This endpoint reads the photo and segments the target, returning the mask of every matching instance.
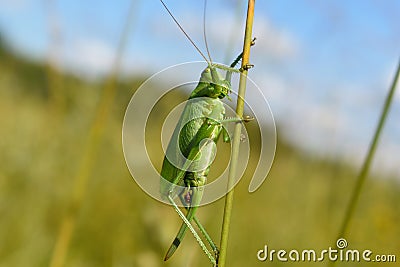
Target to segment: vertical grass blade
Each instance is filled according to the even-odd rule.
[[[104,87],[98,108],[96,112],[95,117],[88,135],[86,144],[82,151],[84,151],[80,162],[80,166],[74,182],[74,186],[71,198],[64,218],[61,224],[60,229],[50,263],[50,267],[60,267],[64,265],[75,226],[82,202],[86,193],[87,183],[96,161],[96,157],[109,114],[111,113],[111,109],[116,93],[116,82],[122,56],[125,47],[128,42],[129,33],[135,17],[135,12],[137,8],[138,1],[132,1],[124,27],[122,31],[113,65]]]
[[[339,232],[338,239],[345,235],[352,216],[356,207],[359,197],[361,191],[364,183],[369,172],[372,160],[373,160],[378,142],[388,114],[389,109],[391,105],[399,77],[400,71],[400,61],[399,61],[396,73],[390,89],[386,98],[380,118],[371,143],[367,154],[363,164],[360,172],[357,178],[356,183],[351,196],[348,204],[346,210]]]
[[[249,63],[250,51],[252,40],[252,32],[254,13],[255,0],[249,0],[248,3],[246,23],[243,51],[243,55],[241,68],[243,72],[240,76],[239,84],[239,88],[236,109],[236,113],[238,117],[243,117],[244,105],[247,77],[247,67]],[[221,242],[220,253],[218,262],[218,266],[222,267],[226,267],[226,260],[230,222],[233,204],[234,188],[228,192],[225,198],[224,214],[221,235]],[[237,123],[234,129],[234,134],[232,142],[232,152],[229,170],[228,183],[228,188],[230,188],[236,171],[236,167],[238,159],[240,142],[241,124]]]

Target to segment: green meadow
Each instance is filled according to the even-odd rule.
[[[86,80],[60,71],[50,65],[26,59],[11,52],[3,44],[0,53],[0,158],[0,267],[33,266],[129,266],[146,267],[169,266],[209,266],[209,261],[189,233],[174,256],[167,262],[163,262],[164,255],[182,222],[172,208],[155,200],[142,191],[131,176],[125,163],[122,148],[121,135],[124,113],[131,97],[145,77],[140,76],[122,79]],[[329,266],[329,259],[319,262],[282,262],[276,259],[260,262],[256,253],[267,245],[269,249],[289,251],[311,249],[321,251],[330,247],[335,248],[340,226],[360,168],[348,162],[324,158],[304,152],[287,143],[277,120],[277,143],[275,159],[268,177],[259,190],[250,194],[247,190],[252,173],[249,169],[236,188],[229,240],[227,266]],[[368,175],[345,236],[349,249],[370,250],[376,255],[395,254],[400,261],[400,180],[378,172]],[[219,242],[223,210],[223,199],[199,209],[199,217],[215,240]],[[149,142],[148,147],[160,168],[163,156],[158,144]],[[365,262],[345,262],[337,262],[335,266],[366,266]],[[397,266],[396,263],[374,263],[373,266]],[[253,156],[249,167],[254,169],[257,158]],[[218,170],[224,166],[216,162],[211,168]],[[185,99],[187,95],[181,94],[178,98]]]

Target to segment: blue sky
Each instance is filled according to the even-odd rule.
[[[382,105],[400,56],[400,1],[394,0],[376,1],[346,0],[332,1],[271,1],[257,0],[256,5],[254,35],[258,38],[256,46],[252,49],[251,61],[255,66],[250,75],[267,96],[279,128],[293,142],[304,149],[323,155],[345,157],[359,165],[368,147]],[[83,76],[94,77],[106,73],[112,64],[121,31],[125,22],[131,2],[127,0],[114,1],[22,0],[0,0],[0,31],[11,45],[19,52],[39,60],[46,60],[54,44],[49,34],[56,29],[59,38],[56,47],[58,64],[65,69]],[[133,23],[124,55],[122,74],[130,76],[141,74],[149,75],[174,64],[202,59],[175,25],[158,0],[135,1]],[[226,63],[226,58],[233,59],[240,51],[243,37],[235,33],[243,30],[245,1],[225,0],[209,0],[207,8],[207,36],[213,60]],[[376,164],[400,178],[400,93],[398,91],[378,152]],[[195,0],[178,1],[164,0],[170,9],[196,43],[205,51],[202,33],[203,1]],[[243,3],[237,9],[237,2]]]

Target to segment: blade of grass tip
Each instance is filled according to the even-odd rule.
[[[397,85],[400,73],[400,60],[397,67],[396,73],[387,96],[384,104],[380,118],[368,151],[358,176],[352,193],[350,197],[340,229],[338,234],[337,239],[345,237],[345,235],[358,202],[359,197],[364,183],[369,172],[370,167],[376,151],[377,145],[389,111]],[[332,262],[332,267],[336,262]]]
[[[237,100],[236,113],[238,117],[243,117],[244,102],[247,78],[247,67],[249,63],[250,50],[252,39],[252,31],[254,15],[254,10],[255,0],[249,0],[248,3],[246,23],[243,50],[243,56],[241,68],[242,72],[240,76],[238,96]],[[226,263],[227,248],[229,231],[233,202],[234,189],[232,188],[227,194],[225,198],[225,202],[223,220],[221,235],[221,242],[220,253],[218,261],[218,266],[225,267]],[[236,172],[236,167],[238,159],[240,142],[241,124],[237,123],[235,126],[232,144],[232,152],[230,164],[227,188],[231,188],[234,176]]]
[[[46,0],[44,3],[47,10],[48,19],[49,44],[47,66],[46,70],[47,74],[47,79],[49,91],[49,107],[52,112],[50,112],[52,118],[56,118],[63,111],[64,105],[64,97],[62,96],[63,84],[63,76],[61,72],[58,67],[59,59],[61,51],[61,45],[62,35],[61,31],[59,27],[59,18],[57,10],[55,0]]]
[[[64,218],[62,222],[50,263],[50,267],[59,267],[64,265],[69,246],[75,226],[76,221],[86,190],[88,180],[91,172],[95,164],[96,157],[105,127],[107,119],[111,111],[112,104],[114,100],[116,92],[116,82],[122,56],[128,41],[129,34],[131,30],[135,16],[135,11],[138,10],[137,5],[140,1],[132,1],[128,13],[120,38],[119,43],[113,65],[104,87],[95,117],[88,135],[86,145],[83,150],[84,152],[80,163],[80,167],[74,183],[73,193]]]

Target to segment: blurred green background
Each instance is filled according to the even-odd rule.
[[[27,18],[17,17],[27,30],[36,35],[36,27],[48,27],[46,45],[38,49],[32,40],[32,49],[10,33],[13,9],[4,4],[3,11],[12,10],[0,22],[0,150],[0,266],[209,266],[208,260],[191,236],[187,235],[178,251],[167,263],[162,260],[181,223],[172,208],[156,201],[144,193],[131,177],[125,164],[121,142],[121,132],[124,113],[131,97],[140,84],[157,70],[147,68],[138,48],[150,42],[138,34],[132,35],[132,31],[146,31],[148,35],[156,35],[160,30],[151,22],[141,21],[148,16],[162,16],[177,36],[181,35],[156,1],[130,4],[127,0],[122,7],[108,9],[106,3],[67,4],[62,1],[47,1],[43,2],[28,1],[28,7],[33,5],[42,12],[36,15],[53,18],[38,26]],[[380,93],[377,102],[369,102],[352,115],[359,124],[353,124],[352,128],[360,128],[357,138],[367,142],[350,148],[351,154],[330,154],[330,138],[313,140],[316,129],[309,127],[301,132],[310,137],[305,145],[291,135],[298,121],[284,119],[287,114],[296,111],[279,107],[293,104],[290,88],[283,89],[287,94],[271,100],[278,110],[276,119],[278,139],[275,161],[267,179],[258,191],[249,195],[247,191],[251,171],[244,176],[236,189],[229,242],[227,266],[310,266],[307,262],[261,262],[257,260],[257,251],[267,245],[271,249],[314,249],[318,251],[334,245],[360,166],[361,159],[365,156],[388,86],[386,80],[373,88]],[[374,254],[394,254],[400,258],[400,175],[385,165],[375,164],[374,170],[364,185],[358,204],[345,237],[351,249],[371,249]],[[69,65],[65,50],[60,49],[60,39],[67,43],[71,32],[79,31],[66,14],[72,14],[81,19],[87,14],[91,15],[82,32],[118,32],[108,36],[113,41],[115,52],[104,68],[94,75],[81,70],[77,65]],[[199,216],[212,236],[219,242],[223,209],[223,199],[199,209]],[[383,150],[386,158],[393,158],[395,167],[399,163],[398,136],[398,117],[392,117],[387,128],[395,141],[391,150]],[[161,62],[158,69],[176,63],[164,58],[171,46],[168,41],[148,59],[151,63],[156,57]],[[263,13],[264,2],[257,17],[283,17],[277,10],[268,5],[270,14]],[[147,147],[162,160],[163,155],[156,143]],[[221,1],[231,8],[224,11],[235,14],[236,1]],[[52,29],[52,22],[58,18],[63,22],[62,27]],[[260,75],[274,69],[273,64],[267,68],[257,67]],[[135,54],[139,60],[133,68],[127,68],[126,61],[135,61]],[[339,144],[348,142],[347,137],[338,135],[335,140]],[[187,44],[191,57],[198,60],[200,56]],[[114,26],[108,25],[107,16],[114,12]],[[341,104],[340,99],[327,103],[323,99],[320,105]],[[331,66],[326,62],[327,72],[334,72],[338,65]],[[285,73],[291,78],[296,68],[287,68]],[[355,266],[355,263],[338,262],[336,266]],[[355,68],[354,72],[362,78],[368,80],[367,76]],[[385,70],[390,68],[397,59],[392,57]],[[108,15],[96,17],[96,8]],[[355,92],[339,92],[345,98]],[[378,266],[396,266],[395,263],[382,263]],[[306,149],[305,146],[317,146],[321,150]],[[239,13],[243,8],[243,2],[237,2]],[[394,107],[398,115],[399,103],[397,98]],[[310,264],[325,267],[328,262]],[[273,95],[280,86],[267,91]],[[357,154],[362,155],[353,161],[348,159]],[[196,22],[201,26],[201,11]],[[282,69],[285,62],[277,64],[277,69]],[[85,61],[85,53],[76,56]],[[267,59],[255,56],[255,62]],[[168,3],[173,8],[178,8],[177,3]],[[223,167],[217,163],[212,167],[217,169]],[[183,93],[178,98],[184,99],[188,96]],[[196,4],[186,3],[191,9]],[[385,27],[388,37],[392,32]],[[362,102],[363,98],[350,98]],[[396,47],[390,56],[399,51]],[[183,37],[176,42],[186,42]],[[280,60],[272,57],[271,62]],[[104,55],[99,52],[97,59]],[[234,55],[236,50],[227,53]]]

